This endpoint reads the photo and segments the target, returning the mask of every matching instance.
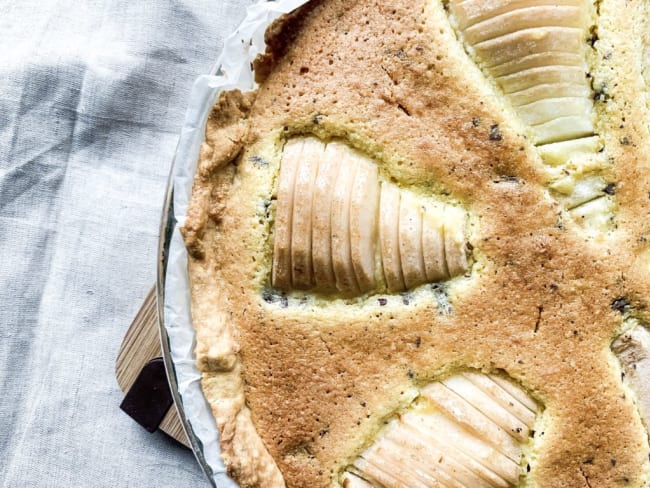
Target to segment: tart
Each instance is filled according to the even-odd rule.
[[[210,112],[183,233],[188,251],[196,355],[204,392],[219,428],[222,455],[230,475],[243,487],[574,487],[645,486],[650,480],[648,425],[650,421],[650,251],[648,246],[650,205],[649,4],[619,0],[488,0],[370,1],[314,0],[272,24],[266,32],[267,52],[255,61],[258,89],[252,92],[225,91]]]

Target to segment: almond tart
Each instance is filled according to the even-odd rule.
[[[650,133],[649,91],[650,3],[621,0],[488,0],[368,1],[314,0],[268,27],[267,52],[255,61],[258,90],[223,92],[210,114],[183,233],[188,250],[196,355],[204,392],[219,428],[222,456],[230,474],[242,487],[547,487],[552,488],[646,486],[650,479],[648,424],[650,420]]]

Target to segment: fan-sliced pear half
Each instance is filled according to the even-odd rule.
[[[410,409],[391,421],[379,434],[377,438],[352,464],[342,476],[343,486],[387,488],[410,487],[507,487],[516,485],[521,474],[522,445],[528,442],[539,410],[535,402],[519,387],[503,377],[467,372],[429,385],[422,390],[421,395]]]
[[[277,197],[272,282],[278,288],[339,292],[347,296],[365,293],[382,288],[379,278],[383,274],[385,287],[390,291],[402,291],[425,283],[447,279],[464,273],[469,267],[466,252],[465,224],[467,217],[464,210],[419,196],[380,180],[378,168],[374,162],[339,142],[324,143],[313,137],[294,138],[287,142],[281,160]]]

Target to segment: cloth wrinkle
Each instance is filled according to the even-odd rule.
[[[252,0],[225,0],[210,4],[196,0],[96,0],[84,3],[56,0],[23,0],[4,9],[0,19],[5,35],[0,38],[0,221],[0,353],[0,386],[3,392],[0,413],[0,488],[41,487],[55,488],[136,486],[140,488],[163,486],[186,487],[209,486],[191,452],[160,433],[150,435],[118,409],[123,396],[116,382],[114,370],[117,351],[134,315],[155,280],[159,223],[165,187],[193,82],[212,67],[224,38],[235,29]]]

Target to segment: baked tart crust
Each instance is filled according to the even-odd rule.
[[[505,8],[517,1],[456,2],[315,0],[272,25],[267,32],[268,52],[255,63],[260,87],[253,93],[224,92],[209,116],[184,234],[189,254],[193,324],[196,330],[196,354],[205,394],[218,423],[223,457],[231,476],[243,487],[382,486],[354,470],[355,463],[396,422],[411,415],[429,387],[462,375],[492,375],[510,384],[536,405],[534,426],[526,440],[519,478],[509,485],[548,487],[644,486],[648,477],[648,436],[642,420],[643,378],[625,379],[642,354],[620,354],[644,327],[649,320],[650,276],[649,226],[650,150],[647,71],[648,3],[608,0],[592,3],[529,1],[536,5],[561,3],[585,11],[579,27],[562,25],[558,29],[583,29],[585,46],[561,58],[545,55],[548,64],[584,60],[590,104],[578,95],[569,108],[593,125],[571,135],[542,119],[557,106],[547,100],[523,110],[505,91],[522,80],[502,79],[523,54],[497,59],[479,32],[458,21],[459,7]],[[376,167],[376,181],[417,202],[402,213],[423,216],[422,202],[453,208],[465,224],[449,246],[460,242],[454,274],[427,267],[437,250],[416,240],[401,247],[417,261],[400,260],[401,271],[384,258],[339,270],[356,278],[355,288],[317,287],[313,273],[272,282],[279,207],[286,204],[281,173],[286,144],[306,138],[322,149],[336,143]],[[296,202],[314,200],[316,192],[307,172]],[[318,255],[320,240],[306,239],[295,246],[310,246],[297,259]],[[509,15],[529,30],[532,16]],[[377,235],[376,254],[381,253],[380,225],[367,236]],[[436,218],[404,232],[406,236],[436,222]],[[370,241],[359,236],[358,258]],[[512,35],[488,23],[498,37]],[[292,217],[308,215],[291,207]]]

